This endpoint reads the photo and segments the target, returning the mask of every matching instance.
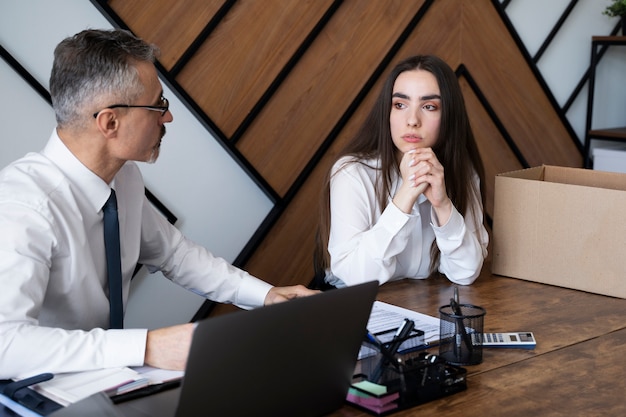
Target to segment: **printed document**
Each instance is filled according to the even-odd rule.
[[[424,332],[424,339],[425,345],[420,348],[425,349],[437,345],[439,340],[440,322],[439,318],[419,313],[409,309],[404,308],[380,301],[375,301],[367,325],[367,329],[370,333],[376,335],[384,343],[389,342],[393,336],[396,330],[401,324],[406,317],[414,322],[414,328]],[[374,352],[366,346],[362,346],[358,358],[361,359],[368,356]],[[399,352],[405,350],[406,346],[401,346]],[[381,336],[383,332],[387,337]]]

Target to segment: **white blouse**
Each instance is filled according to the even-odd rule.
[[[382,284],[388,281],[406,278],[423,279],[429,276],[430,254],[431,245],[435,238],[441,253],[439,269],[452,282],[463,285],[469,285],[478,277],[487,254],[488,234],[482,222],[483,210],[481,201],[474,201],[474,211],[468,209],[464,218],[454,206],[448,223],[439,225],[431,205],[422,193],[409,215],[404,213],[393,204],[392,197],[402,181],[399,177],[394,180],[387,207],[382,211],[375,195],[376,169],[379,161],[349,162],[352,157],[343,157],[333,165],[330,187],[330,204],[331,222],[328,249],[331,260],[330,271],[327,271],[326,282],[339,287],[375,280]],[[479,177],[475,174],[473,180],[478,188]]]

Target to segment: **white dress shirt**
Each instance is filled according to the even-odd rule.
[[[143,180],[136,164],[130,161],[124,165],[111,184],[107,184],[82,164],[61,141],[55,130],[42,153],[31,153],[0,171],[0,378],[23,377],[42,372],[69,372],[111,367],[144,365],[147,329],[106,330],[109,324],[108,289],[103,235],[102,208],[113,187],[116,191],[119,214],[124,306],[127,302],[132,273],[138,262],[146,266],[150,272],[160,271],[174,282],[196,293],[219,302],[231,302],[245,308],[262,306],[271,285],[253,277],[187,239],[160,214],[145,197]]]
[[[482,221],[482,202],[474,201],[475,217],[469,209],[464,218],[454,206],[447,224],[438,225],[434,209],[424,195],[420,195],[410,214],[406,214],[393,204],[392,198],[401,183],[401,177],[394,180],[387,207],[382,211],[375,195],[375,186],[378,161],[348,162],[351,158],[343,157],[333,165],[330,187],[330,203],[331,223],[328,249],[331,260],[330,271],[327,271],[326,282],[339,287],[375,280],[382,284],[388,281],[406,278],[425,279],[429,274],[431,244],[435,239],[441,252],[439,270],[452,282],[464,285],[471,284],[478,276],[487,253],[488,235]],[[475,175],[473,180],[478,187],[479,177]]]

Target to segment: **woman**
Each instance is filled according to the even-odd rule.
[[[354,138],[339,156],[330,173],[323,199],[316,262],[316,268],[327,284],[338,287],[376,280],[381,284],[391,280],[406,278],[424,279],[438,270],[455,284],[470,285],[478,276],[487,253],[488,235],[483,224],[484,186],[484,170],[470,126],[458,80],[449,66],[436,56],[415,56],[402,61],[391,71],[373,108]]]

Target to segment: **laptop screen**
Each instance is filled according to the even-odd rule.
[[[180,417],[209,412],[213,415],[226,416],[277,416],[281,415],[318,416],[331,412],[343,405],[351,382],[359,350],[365,335],[368,318],[378,290],[377,281],[328,291],[323,293],[249,311],[241,311],[201,321],[196,329],[181,390],[176,416]]]

